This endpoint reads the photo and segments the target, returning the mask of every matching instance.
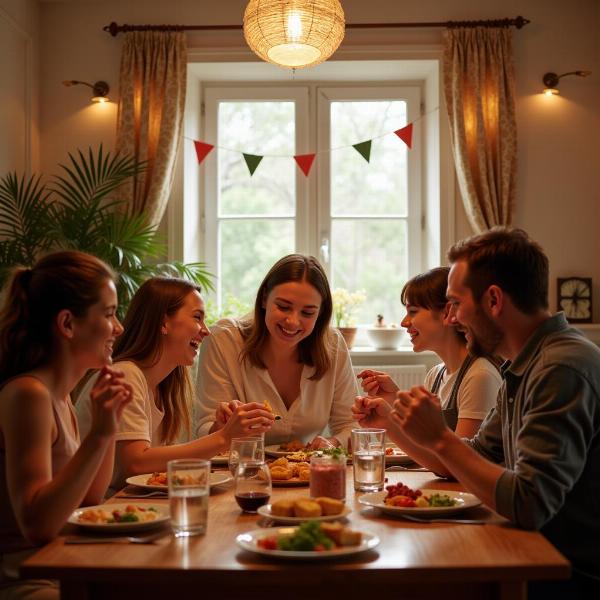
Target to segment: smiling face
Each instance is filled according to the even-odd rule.
[[[275,286],[264,300],[265,322],[272,343],[289,347],[295,347],[312,333],[318,318],[322,300],[320,293],[308,281],[292,281]]]
[[[486,314],[482,302],[476,303],[472,293],[465,283],[469,265],[464,261],[457,261],[452,267],[449,274],[447,294],[451,309],[451,318],[456,321],[460,329],[464,331],[467,339],[467,347],[470,352],[478,356],[495,354],[503,339],[503,333],[499,326]]]
[[[73,317],[73,336],[72,341],[75,355],[84,369],[99,368],[112,362],[112,353],[115,340],[123,331],[123,327],[116,317],[117,301],[117,293],[113,281],[107,279],[100,289],[99,300],[88,308],[84,317]]]
[[[445,333],[444,316],[443,311],[433,310],[416,305],[406,304],[407,313],[401,323],[404,328],[406,328],[415,352],[421,352],[427,350],[434,350],[443,342]]]
[[[188,366],[192,364],[198,352],[200,344],[205,336],[210,335],[205,323],[205,309],[203,300],[198,291],[194,290],[187,294],[180,308],[172,315],[166,317],[162,328],[163,338],[163,355],[178,366]]]

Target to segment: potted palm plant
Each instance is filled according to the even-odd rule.
[[[15,265],[31,266],[41,254],[56,249],[76,249],[95,255],[111,265],[118,275],[119,315],[123,316],[131,298],[141,283],[151,276],[162,275],[182,276],[205,288],[213,289],[212,276],[204,263],[159,262],[166,252],[166,247],[155,226],[150,226],[142,215],[131,215],[126,203],[114,198],[114,193],[123,182],[143,170],[144,166],[131,157],[105,153],[101,146],[95,151],[90,148],[86,154],[80,151],[74,155],[70,154],[67,164],[60,164],[60,173],[52,176],[46,184],[37,176],[19,178],[15,173],[10,173],[0,179],[0,288],[4,283],[10,270]]]
[[[343,288],[337,288],[332,291],[333,309],[333,317],[335,325],[343,336],[349,349],[353,346],[357,330],[356,323],[356,312],[366,299],[366,294],[364,290],[360,290],[355,292],[349,292]]]

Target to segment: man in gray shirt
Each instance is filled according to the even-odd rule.
[[[437,397],[421,387],[399,393],[392,412],[387,416],[392,425],[391,434],[407,453],[439,474],[455,478],[492,508],[521,527],[540,530],[573,564],[574,578],[565,584],[553,583],[544,590],[547,598],[559,593],[588,598],[600,589],[600,349],[569,325],[562,313],[552,316],[548,310],[548,261],[542,249],[521,230],[497,228],[461,242],[450,249],[448,256],[452,264],[447,293],[454,321],[465,331],[470,349],[478,354],[500,355],[508,361],[503,367],[504,381],[495,407],[481,425],[479,433],[471,440],[459,439],[444,423]],[[386,409],[366,402],[365,413],[374,409],[382,416]],[[538,592],[543,585],[531,586],[531,591]]]

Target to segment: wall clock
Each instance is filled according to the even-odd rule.
[[[578,323],[592,323],[592,278],[570,277],[557,279],[557,309],[564,311],[565,315],[569,322]]]

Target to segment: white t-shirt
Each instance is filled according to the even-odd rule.
[[[133,362],[128,361],[116,362],[114,368],[123,371],[125,381],[133,387],[133,396],[131,402],[125,406],[117,427],[116,441],[133,440],[145,440],[153,447],[161,445],[160,429],[164,414],[164,410],[157,407],[154,399],[153,392],[149,389],[147,381],[143,373]],[[91,415],[90,392],[98,376],[96,373],[86,384],[79,395],[75,405],[80,430],[82,439],[91,428]],[[124,486],[125,474],[115,460],[113,478],[110,487],[114,489]]]
[[[275,413],[282,416],[265,435],[265,444],[277,444],[297,438],[307,442],[324,431],[328,425],[330,435],[335,437],[346,447],[352,430],[356,425],[352,418],[351,408],[358,391],[347,347],[338,331],[334,329],[332,365],[320,380],[310,380],[315,368],[305,365],[302,371],[299,396],[288,409],[276,389],[267,370],[258,368],[240,358],[243,343],[238,321],[233,319],[222,319],[211,328],[211,335],[205,338],[201,344],[197,384],[197,436],[206,435],[215,419],[215,412],[219,402],[224,401],[238,400],[244,403],[269,401]]]
[[[458,419],[464,418],[483,420],[491,408],[495,406],[502,379],[498,369],[487,359],[479,357],[472,364],[465,375],[458,391],[457,399]],[[449,401],[454,383],[458,375],[459,369],[451,374],[446,371],[443,376],[438,395],[441,401],[442,409],[446,408]],[[441,363],[433,367],[427,374],[423,384],[430,391],[439,372],[445,365]]]

